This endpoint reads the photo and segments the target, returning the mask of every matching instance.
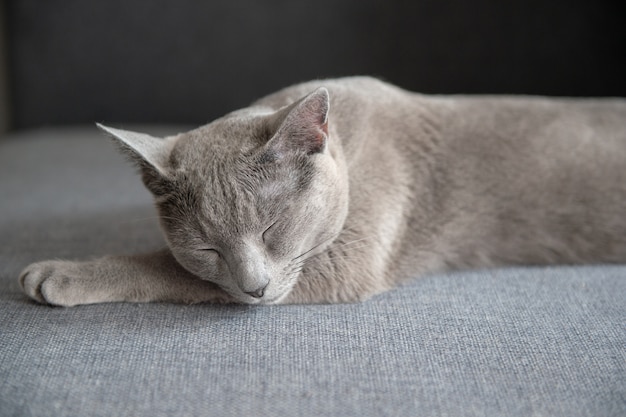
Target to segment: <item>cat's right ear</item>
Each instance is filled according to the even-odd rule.
[[[326,150],[329,130],[328,125],[328,119],[330,104],[329,91],[325,88],[321,87],[294,103],[279,110],[274,114],[272,122],[274,124],[275,134],[268,142],[266,146],[271,155],[278,156],[298,152],[310,155],[323,152]]]
[[[160,194],[163,181],[168,178],[167,164],[172,146],[171,141],[151,136],[147,134],[111,128],[97,123],[97,127],[111,136],[118,144],[123,152],[131,158],[138,166],[142,173],[145,185],[155,194]]]

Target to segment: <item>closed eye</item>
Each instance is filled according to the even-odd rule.
[[[201,252],[213,254],[217,256],[220,256],[220,254],[216,249],[212,248],[200,248],[199,251]]]
[[[266,243],[267,237],[268,232],[277,224],[277,222],[273,222],[262,234],[262,239],[263,243]]]

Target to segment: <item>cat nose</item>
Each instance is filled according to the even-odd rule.
[[[245,293],[255,298],[262,298],[264,294],[267,284],[265,284],[265,285],[253,291],[245,291]]]

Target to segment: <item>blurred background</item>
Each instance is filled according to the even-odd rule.
[[[620,2],[603,0],[528,0],[524,1],[456,0],[260,0],[5,0],[1,6],[0,89],[0,127],[3,131],[100,121],[119,123],[203,124],[279,88],[307,79],[361,74],[374,75],[411,90],[429,93],[491,93],[584,96],[626,96],[626,20]]]

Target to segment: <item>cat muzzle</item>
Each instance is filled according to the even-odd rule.
[[[264,294],[268,284],[265,284],[264,286],[257,289],[253,291],[243,291],[247,294],[255,298],[262,298]]]

